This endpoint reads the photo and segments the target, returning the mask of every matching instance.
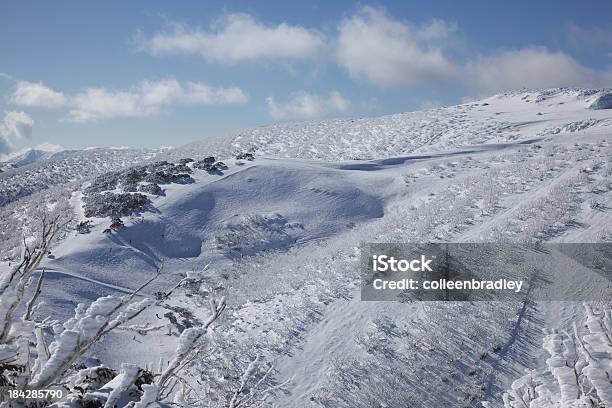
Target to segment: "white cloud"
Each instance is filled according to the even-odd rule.
[[[326,97],[306,92],[299,92],[293,93],[285,103],[279,104],[274,97],[270,96],[266,99],[269,113],[274,119],[309,119],[333,115],[347,112],[352,104],[337,91],[331,91]]]
[[[168,29],[158,32],[147,38],[141,33],[137,35],[136,42],[139,49],[155,55],[174,53],[194,54],[211,61],[235,63],[245,61],[253,61],[263,59],[300,59],[312,57],[324,47],[325,42],[323,36],[317,31],[308,29],[300,26],[283,23],[274,26],[262,24],[248,14],[240,13],[232,13],[216,21],[209,30],[190,28],[180,24],[174,24]]]
[[[145,102],[142,95],[130,92],[117,91],[113,91],[102,88],[89,88],[84,91],[74,96],[71,101],[72,108],[69,113],[70,120],[77,122],[86,122],[104,119],[142,117],[149,116],[159,111],[160,105],[150,105]]]
[[[44,85],[41,83],[35,83],[24,81],[19,81],[16,86],[16,89],[12,97],[12,102],[16,105],[31,107],[37,107],[54,108],[64,106],[66,102],[66,97],[61,92],[57,92]]]
[[[461,88],[480,91],[493,92],[507,89],[528,87],[539,88],[565,86],[592,87],[612,85],[612,70],[599,70],[588,68],[563,52],[554,52],[544,47],[532,46],[517,49],[500,51],[477,57],[466,58],[461,61],[451,57],[449,50],[455,28],[442,20],[435,20],[426,25],[417,25],[392,19],[383,9],[364,6],[354,15],[340,21],[336,55],[337,61],[353,78],[365,80],[379,86],[417,85]],[[606,31],[602,29],[586,31],[572,25],[572,35],[583,39],[588,37],[601,43],[607,40]]]
[[[4,156],[12,150],[11,146],[8,140],[4,137],[0,136],[0,160],[5,160]]]
[[[104,119],[146,117],[158,114],[162,108],[173,104],[194,105],[218,105],[247,103],[248,96],[238,87],[221,88],[215,88],[203,83],[189,82],[184,86],[175,79],[159,81],[144,81],[127,91],[116,91],[103,88],[87,88],[82,92],[70,98],[70,106],[69,119],[76,122],[88,122]]]
[[[175,101],[180,98],[183,93],[182,85],[175,79],[167,79],[169,80],[155,81],[146,80],[141,82],[139,86],[133,93],[140,95],[135,98],[141,99],[140,102],[143,106],[159,106],[166,105]]]
[[[32,118],[24,112],[18,111],[10,111],[5,113],[5,117],[0,125],[0,154],[2,154],[10,152],[11,148],[10,138],[23,139],[31,139],[34,122]]]
[[[464,71],[465,83],[483,91],[495,91],[527,87],[536,88],[542,88],[568,86],[587,87],[603,86],[612,84],[612,72],[598,71],[587,68],[565,53],[559,52],[552,52],[544,47],[528,47],[520,49],[506,51],[490,56],[485,56],[467,63]]]
[[[58,108],[65,107],[69,109],[68,120],[78,122],[87,122],[105,119],[147,117],[159,113],[163,107],[175,104],[190,105],[212,105],[241,104],[247,102],[248,96],[239,87],[212,87],[206,84],[197,82],[189,82],[182,84],[173,78],[168,80],[150,81],[146,80],[127,90],[114,90],[101,87],[90,87],[73,95],[68,95],[55,91],[40,83],[33,83],[22,81],[18,83],[15,91],[11,98],[12,103],[16,105],[35,107]]]
[[[458,76],[458,68],[443,54],[442,45],[452,32],[452,27],[440,20],[436,20],[427,25],[418,27],[392,19],[387,13],[380,9],[367,6],[362,8],[354,16],[342,20],[340,24],[336,55],[338,62],[353,78],[364,78],[373,83],[380,86],[430,84],[435,81],[448,81]]]
[[[32,129],[34,122],[32,118],[24,112],[18,111],[10,111],[5,114],[3,122],[0,126],[0,134],[6,137],[14,137],[18,139],[29,139],[32,134]]]
[[[183,96],[183,100],[188,103],[197,104],[242,104],[248,102],[248,97],[239,87],[217,88],[212,88],[205,84],[193,82],[187,82],[187,90]]]
[[[612,25],[605,27],[582,27],[576,24],[572,23],[568,25],[568,37],[571,44],[579,49],[584,50],[585,48],[598,49],[605,51],[609,51],[612,46]]]

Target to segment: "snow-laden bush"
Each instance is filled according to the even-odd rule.
[[[237,155],[236,154],[236,159],[239,160],[244,160],[253,161],[255,158],[253,154],[248,152],[244,152]]]
[[[40,219],[45,216],[52,218],[58,216],[62,222],[68,222],[74,217],[74,211],[70,203],[70,198],[72,190],[71,186],[56,186],[46,190],[34,193],[17,201],[0,207],[0,259],[14,262],[20,259],[24,236],[29,237],[34,235],[40,228]],[[60,232],[60,238],[68,233],[68,229]]]
[[[96,193],[89,195],[83,197],[84,209],[84,215],[87,217],[115,217],[128,215],[142,211],[149,202],[148,196],[138,193],[113,193],[108,192],[104,193]]]
[[[285,219],[281,214],[274,213],[265,215],[256,214],[239,217],[238,219],[225,223],[223,231],[216,235],[217,248],[225,252],[229,257],[240,257],[253,255],[264,250],[272,250],[286,248],[295,243],[295,238],[291,235],[296,231],[303,230],[303,226],[298,223],[292,223]]]
[[[555,330],[544,336],[543,347],[550,356],[546,361],[546,368],[542,371],[534,370],[513,382],[511,389],[506,392],[503,397],[505,408],[538,408],[603,407],[612,406],[612,309],[603,309],[596,312],[591,305],[585,303],[586,317],[583,330],[575,324],[571,333]]]
[[[194,168],[206,170],[208,170],[213,163],[215,163],[216,160],[214,156],[209,156],[195,162],[194,164]]]
[[[226,164],[220,161],[216,161],[215,157],[211,156],[198,161],[193,164],[194,168],[206,171],[211,174],[221,174],[221,170],[225,170],[228,168]]]
[[[90,233],[90,230],[92,225],[92,221],[90,220],[85,220],[78,223],[75,228],[78,234],[85,234]]]
[[[164,195],[163,189],[157,184],[153,183],[143,183],[139,185],[138,186],[137,188],[139,192],[141,192],[146,193],[154,195]]]
[[[115,217],[129,215],[143,211],[150,202],[148,198],[144,193],[154,195],[165,195],[160,185],[173,183],[182,184],[191,183],[195,180],[189,175],[194,171],[187,165],[191,159],[185,159],[177,164],[164,161],[160,161],[145,165],[133,167],[126,170],[103,174],[95,178],[88,187],[84,189],[83,201],[85,217]]]
[[[147,165],[137,166],[121,171],[106,173],[95,178],[92,182],[85,190],[86,195],[105,192],[114,191],[118,189],[129,192],[153,190],[153,194],[158,194],[160,184],[164,184],[177,183],[181,184],[190,183],[194,181],[189,174],[194,171],[187,165],[189,162],[182,161],[177,164],[164,161],[159,161]],[[152,185],[152,187],[140,187],[143,185]]]

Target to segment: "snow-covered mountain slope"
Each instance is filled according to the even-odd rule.
[[[7,169],[20,167],[53,157],[53,155],[64,150],[61,146],[46,144],[40,145],[34,148],[27,148],[10,155],[0,162],[0,170],[4,171]]]
[[[83,150],[67,150],[56,152],[49,156],[41,157],[35,162],[17,167],[6,168],[0,174],[0,259],[14,259],[18,257],[23,235],[28,236],[36,229],[40,211],[44,209],[62,212],[69,206],[68,200],[72,192],[79,188],[82,182],[103,173],[114,171],[148,161],[164,150],[162,149],[91,148]]]
[[[279,382],[289,381],[271,401],[272,406],[293,407],[321,406],[328,407],[480,406],[483,400],[502,407],[502,393],[527,369],[540,369],[545,363],[542,355],[543,329],[566,328],[583,315],[578,305],[534,302],[418,303],[361,302],[359,294],[359,245],[364,242],[458,242],[538,240],[572,242],[612,242],[612,109],[590,109],[609,93],[581,90],[558,90],[514,92],[454,107],[375,118],[272,126],[182,147],[159,156],[171,161],[217,154],[229,168],[209,172],[188,161],[180,182],[161,184],[162,194],[142,193],[149,202],[136,214],[121,217],[126,226],[104,233],[112,221],[93,217],[89,234],[73,233],[60,242],[46,261],[45,312],[65,320],[76,303],[132,290],[163,266],[163,274],[150,291],[168,287],[189,272],[210,265],[205,279],[228,296],[229,309],[215,330],[207,353],[189,367],[188,377],[206,385],[217,398],[225,399],[245,367],[257,355],[274,366],[273,378]],[[184,293],[140,319],[158,324],[169,311],[185,319],[173,326],[171,336],[118,331],[104,340],[91,354],[115,367],[125,360],[143,365],[169,356],[185,323],[201,320],[201,301],[197,293]],[[124,174],[93,182],[114,194],[133,194],[147,171],[141,169],[132,175]],[[83,221],[83,203],[92,192],[85,183],[71,198],[72,206]],[[235,160],[232,154],[249,150],[255,153],[255,161]]]
[[[159,153],[159,150],[134,149],[115,149],[97,148],[84,150],[68,150],[50,153],[51,152],[40,153],[36,150],[31,150],[18,160],[19,165],[6,166],[0,174],[0,207],[38,191],[44,190],[53,186],[86,179],[101,173],[127,167],[147,160]],[[9,162],[14,164],[13,159]]]
[[[169,157],[177,158],[208,153],[223,157],[246,151],[278,157],[330,160],[373,159],[417,152],[442,151],[470,145],[514,141],[523,138],[549,135],[561,131],[573,131],[588,127],[602,125],[600,121],[610,119],[605,109],[593,109],[599,106],[604,107],[609,90],[594,90],[562,88],[540,91],[519,91],[502,94],[478,101],[455,106],[370,118],[340,119],[301,123],[279,124],[247,130],[215,139],[208,139],[169,151]]]

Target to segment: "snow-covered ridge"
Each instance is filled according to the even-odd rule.
[[[7,166],[0,174],[0,207],[38,191],[47,189],[55,185],[59,185],[89,178],[105,172],[112,171],[134,165],[155,156],[159,151],[151,149],[114,149],[98,148],[85,150],[68,150],[51,153],[47,152],[39,154],[34,151],[28,153],[34,155],[36,160],[16,166]]]
[[[590,126],[602,126],[608,124],[610,119],[604,108],[608,106],[612,90],[557,88],[542,90],[522,90],[503,93],[482,100],[449,107],[369,118],[337,119],[308,122],[278,124],[246,130],[220,137],[207,139],[176,148],[153,150],[115,148],[100,148],[77,151],[43,152],[35,149],[25,152],[23,158],[4,163],[0,175],[0,206],[50,186],[88,178],[109,171],[113,171],[155,159],[174,161],[187,157],[204,157],[210,155],[230,157],[242,152],[250,152],[267,156],[335,161],[344,160],[361,160],[396,156],[404,154],[439,151],[486,143],[508,142],[536,136],[541,137],[562,132],[578,131]],[[531,123],[528,135],[520,131],[526,123],[518,123],[518,117]]]
[[[455,106],[369,118],[337,119],[307,122],[278,124],[240,131],[226,136],[199,141],[168,151],[168,158],[197,155],[205,152],[223,157],[246,151],[268,156],[322,160],[344,160],[382,158],[418,152],[429,152],[485,143],[495,143],[512,141],[534,136],[537,132],[541,136],[551,133],[555,126],[565,126],[588,117],[596,119],[610,117],[605,111],[592,109],[597,102],[608,100],[612,91],[607,89],[589,89],[558,88],[542,90],[522,90],[504,93],[480,100]],[[530,134],[522,134],[520,128],[526,124],[519,123],[519,117],[522,122],[531,123]],[[543,126],[536,126],[539,121]]]
[[[61,146],[45,143],[32,148],[26,148],[6,156],[0,163],[0,170],[4,171],[7,169],[20,167],[53,157],[57,153],[65,150]]]

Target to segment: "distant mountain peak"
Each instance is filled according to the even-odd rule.
[[[43,143],[34,147],[22,149],[10,155],[0,163],[3,165],[0,167],[15,168],[20,167],[34,163],[38,161],[50,158],[56,153],[66,150],[61,146],[47,143]]]

